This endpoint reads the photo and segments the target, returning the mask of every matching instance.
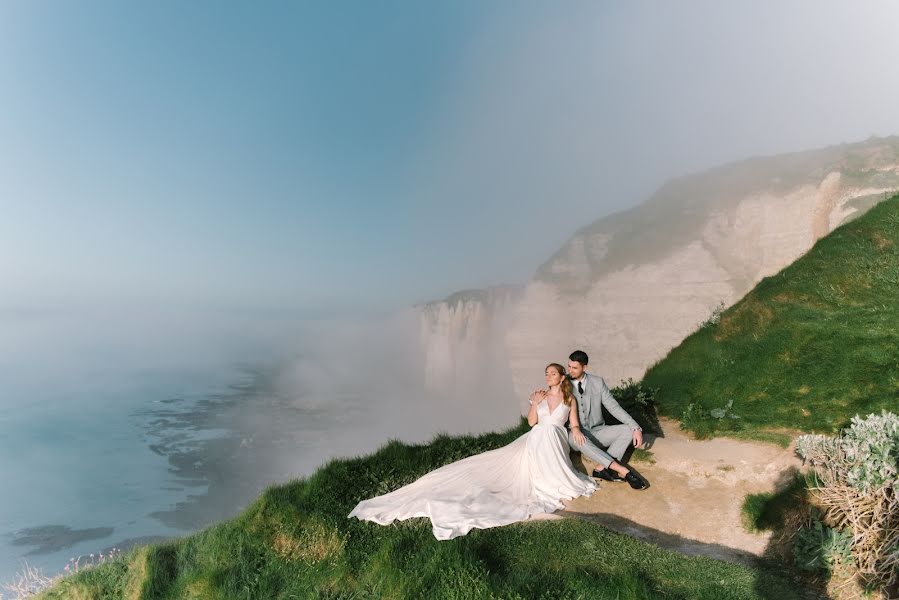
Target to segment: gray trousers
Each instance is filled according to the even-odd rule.
[[[573,433],[569,430],[568,440],[571,448],[580,452],[594,462],[599,463],[608,468],[613,460],[619,461],[633,440],[633,430],[629,425],[619,424],[617,425],[604,425],[595,427],[591,429],[581,429],[586,441],[582,446],[576,443]]]

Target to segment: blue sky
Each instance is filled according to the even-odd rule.
[[[899,91],[890,57],[898,55],[889,4],[796,3],[690,4],[503,2],[275,2],[263,4],[206,2],[10,2],[0,4],[0,307],[129,304],[293,310],[315,314],[390,308],[492,283],[523,282],[577,227],[642,200],[667,178],[756,154],[770,154],[899,133],[895,112]]]

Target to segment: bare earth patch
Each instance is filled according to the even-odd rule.
[[[801,460],[795,455],[793,443],[786,449],[771,444],[722,438],[696,441],[679,429],[677,421],[661,420],[665,437],[645,441],[651,450],[655,463],[631,460],[630,466],[650,482],[650,487],[641,491],[632,490],[627,483],[600,482],[600,489],[590,497],[581,497],[570,501],[564,509],[542,518],[575,517],[596,521],[609,528],[672,550],[748,564],[763,554],[771,538],[771,532],[748,533],[742,524],[741,507],[746,494],[770,492],[801,468]],[[592,473],[593,463],[573,453],[575,467]]]

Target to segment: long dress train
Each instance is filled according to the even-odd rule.
[[[394,491],[359,502],[349,515],[384,525],[413,517],[430,517],[435,538],[443,540],[467,534],[473,528],[489,528],[524,520],[535,514],[554,511],[564,507],[563,501],[582,495],[589,496],[599,487],[594,480],[573,468],[569,455],[568,434],[564,426],[571,408],[562,402],[551,411],[545,399],[537,407],[538,422],[527,432],[505,446],[468,457],[433,470],[413,482]]]

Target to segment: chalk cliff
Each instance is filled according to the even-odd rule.
[[[515,392],[524,411],[528,391],[542,384],[542,368],[551,360],[565,361],[572,348],[582,348],[591,356],[591,370],[603,376],[612,387],[629,376],[639,379],[648,367],[661,358],[711,315],[717,305],[730,306],[763,278],[772,275],[805,253],[816,241],[847,220],[854,218],[899,188],[899,137],[893,136],[803,152],[748,159],[667,182],[642,205],[600,219],[582,229],[540,267],[524,288],[505,287],[458,295],[422,306],[422,343],[428,354],[428,381],[435,385],[484,349],[486,340],[501,340],[502,351],[494,354],[506,357]]]
[[[419,305],[420,338],[424,356],[426,386],[433,389],[453,387],[462,382],[474,383],[475,379],[492,370],[496,376],[504,375],[508,380],[508,362],[505,356],[505,336],[511,309],[520,298],[522,286],[505,285],[479,290],[467,290],[458,292],[443,300]],[[504,362],[497,369],[496,360]]]

